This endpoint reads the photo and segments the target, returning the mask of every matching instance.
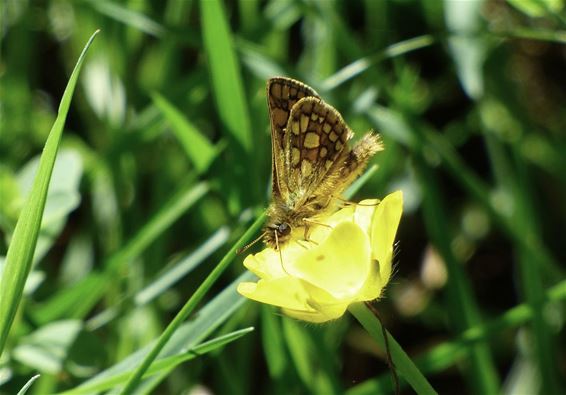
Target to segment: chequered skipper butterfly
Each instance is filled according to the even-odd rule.
[[[272,140],[272,201],[268,210],[269,221],[265,227],[263,235],[265,243],[269,246],[277,249],[289,239],[293,229],[304,228],[306,239],[309,224],[316,222],[316,217],[326,214],[334,209],[336,200],[346,187],[352,183],[363,170],[372,156],[383,148],[380,138],[371,132],[363,136],[352,148],[347,145],[353,134],[339,113],[331,106],[324,102],[312,88],[298,81],[289,78],[275,77],[267,81],[267,94]]]

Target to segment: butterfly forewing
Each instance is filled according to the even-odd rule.
[[[286,183],[287,177],[287,172],[285,166],[285,131],[291,110],[297,101],[305,97],[319,97],[317,93],[311,88],[300,82],[292,79],[280,77],[276,77],[269,80],[267,84],[267,95],[270,121],[271,123],[272,148],[272,171],[273,185],[272,192],[275,198],[279,198],[283,194],[288,193],[289,189]]]

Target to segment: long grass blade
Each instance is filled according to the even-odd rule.
[[[32,265],[33,256],[37,241],[51,176],[60,142],[66,118],[70,107],[71,99],[77,83],[79,74],[88,50],[98,32],[97,30],[87,42],[74,68],[62,97],[59,108],[57,117],[48,136],[30,194],[18,220],[7,254],[6,262],[0,283],[0,355],[1,355],[22,296],[24,286]]]

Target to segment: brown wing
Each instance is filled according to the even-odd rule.
[[[268,80],[267,85],[267,95],[269,114],[271,125],[272,149],[272,193],[274,198],[279,198],[284,195],[288,195],[289,189],[287,181],[289,172],[285,160],[285,131],[291,110],[297,101],[305,97],[319,97],[317,93],[310,87],[298,81],[289,78],[281,77],[275,77]]]
[[[315,199],[313,202],[324,208],[330,201],[332,196],[337,197],[359,176],[375,153],[383,150],[383,145],[379,136],[371,132],[366,134],[350,149],[349,147],[344,150],[341,156],[327,172],[325,178],[325,182],[321,183],[310,193],[314,196],[320,196],[321,198]]]
[[[307,97],[298,101],[292,108],[286,128],[289,147],[285,150],[287,167],[291,171],[287,176],[289,188],[295,196],[295,208],[305,203],[307,199],[314,197],[313,192],[323,184],[328,184],[327,172],[337,173],[334,169],[341,168],[350,151],[347,144],[353,135],[339,113],[335,109],[318,98]]]

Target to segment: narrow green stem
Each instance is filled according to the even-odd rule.
[[[202,283],[167,327],[161,335],[156,343],[130,378],[121,392],[123,395],[132,393],[139,383],[142,377],[147,370],[174,333],[193,311],[216,281],[229,265],[235,257],[238,249],[244,245],[255,234],[256,234],[265,220],[265,212],[252,224],[244,234],[232,247],[219,263]]]

